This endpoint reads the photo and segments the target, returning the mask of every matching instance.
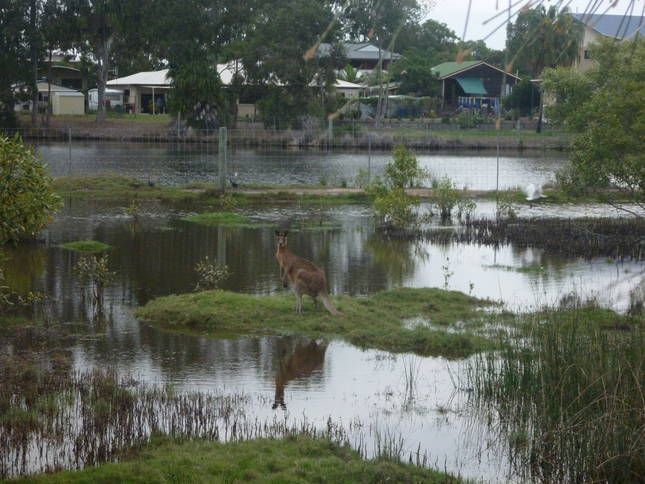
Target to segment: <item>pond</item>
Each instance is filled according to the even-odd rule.
[[[77,175],[117,174],[169,185],[175,185],[201,181],[215,181],[217,176],[217,147],[206,144],[88,142],[73,141],[71,146],[63,142],[48,142],[38,145],[38,151],[54,176]],[[228,153],[228,172],[242,187],[252,185],[271,185],[324,184],[339,186],[345,183],[352,187],[360,170],[370,171],[372,177],[382,175],[385,165],[391,158],[391,153],[382,151],[369,154],[365,151],[352,152],[287,149],[270,150],[234,149]],[[478,153],[452,151],[448,152],[416,152],[421,165],[429,170],[434,179],[450,177],[460,189],[466,187],[473,190],[494,190],[497,185],[497,156],[491,151]],[[529,184],[543,185],[554,181],[555,172],[566,164],[566,154],[539,151],[535,152],[504,152],[499,159],[499,189],[505,189],[525,186]]]
[[[621,310],[626,307],[629,291],[643,281],[645,269],[640,262],[564,258],[535,249],[520,249],[507,244],[496,248],[471,244],[389,241],[375,235],[371,214],[365,206],[348,206],[325,209],[301,207],[255,211],[251,215],[265,225],[257,228],[208,227],[179,220],[187,213],[168,210],[154,204],[143,205],[138,220],[126,215],[121,204],[67,200],[62,211],[44,232],[42,242],[12,250],[4,264],[9,283],[18,289],[39,289],[52,299],[54,320],[80,322],[88,311],[73,266],[79,256],[58,246],[72,240],[93,239],[110,244],[109,265],[117,277],[106,290],[106,312],[110,322],[69,344],[74,369],[112,368],[148,384],[170,383],[179,391],[243,393],[249,396],[246,418],[253,422],[281,419],[295,423],[305,421],[322,429],[332,421],[345,428],[351,441],[370,454],[386,435],[397,441],[406,455],[420,451],[432,465],[466,477],[490,481],[511,480],[509,457],[493,443],[497,437],[489,432],[486,421],[469,412],[469,392],[458,384],[463,361],[392,354],[374,350],[362,350],[341,341],[315,341],[294,337],[237,338],[222,340],[163,331],[135,320],[132,309],[156,296],[192,291],[197,281],[194,266],[205,256],[227,264],[231,275],[223,284],[224,289],[261,294],[282,291],[274,255],[274,228],[291,226],[290,247],[326,268],[331,292],[359,295],[399,286],[444,287],[503,301],[509,309],[528,309],[555,303],[572,290],[585,297],[597,296],[603,303]],[[520,215],[566,216],[566,207],[524,208]],[[0,339],[0,355],[20,351],[19,343]],[[478,215],[489,214],[495,209],[491,202],[479,202]],[[612,215],[603,207],[587,207],[584,214]],[[329,225],[325,230],[314,228],[319,218]]]

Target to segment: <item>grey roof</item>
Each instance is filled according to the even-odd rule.
[[[348,60],[379,60],[379,51],[377,46],[367,42],[355,43],[357,42],[342,42],[344,53]],[[381,55],[383,60],[396,60],[402,57],[400,54],[391,52],[385,49],[381,49]],[[321,43],[317,54],[323,56],[328,55],[331,49],[331,44],[327,43]]]
[[[579,13],[575,13],[571,15],[577,20],[583,23],[593,29],[601,35],[613,38],[632,38],[638,31],[640,35],[645,35],[645,19],[641,16],[605,15],[594,14],[590,16]]]

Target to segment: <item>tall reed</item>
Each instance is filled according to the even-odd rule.
[[[643,342],[642,321],[619,316],[604,309],[579,306],[549,311],[524,317],[527,337],[508,344],[500,352],[483,354],[475,358],[467,371],[476,403],[480,409],[497,413],[496,421],[517,467],[526,477],[549,482],[635,482],[645,474],[645,396],[643,390]]]

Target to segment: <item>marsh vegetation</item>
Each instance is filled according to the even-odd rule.
[[[501,445],[508,446],[518,473],[526,478],[549,482],[636,482],[645,471],[643,434],[645,430],[643,379],[643,350],[645,346],[642,318],[620,316],[587,303],[574,300],[566,306],[522,317],[520,329],[525,338],[507,341],[498,352],[482,354],[475,358],[468,370],[468,383],[474,390],[474,407],[481,412],[496,413]]]

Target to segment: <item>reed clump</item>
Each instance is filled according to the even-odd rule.
[[[430,230],[398,234],[398,238],[414,240],[423,240],[439,243],[470,243],[494,246],[510,244],[518,248],[529,247],[544,249],[550,253],[570,257],[580,257],[588,259],[599,257],[608,257],[618,260],[630,259],[640,261],[645,259],[645,252],[643,242],[645,238],[645,219],[631,218],[620,219],[612,218],[547,219],[543,218],[507,218],[503,219],[467,219],[462,227],[454,231],[442,230]]]
[[[504,436],[519,472],[528,473],[531,478],[548,482],[634,482],[645,474],[645,394],[643,390],[643,341],[642,321],[592,306],[577,305],[524,317],[523,325],[527,338],[508,343],[500,352],[478,355],[469,368],[469,385],[473,388],[476,404],[486,412],[492,410],[498,417],[496,424]]]

